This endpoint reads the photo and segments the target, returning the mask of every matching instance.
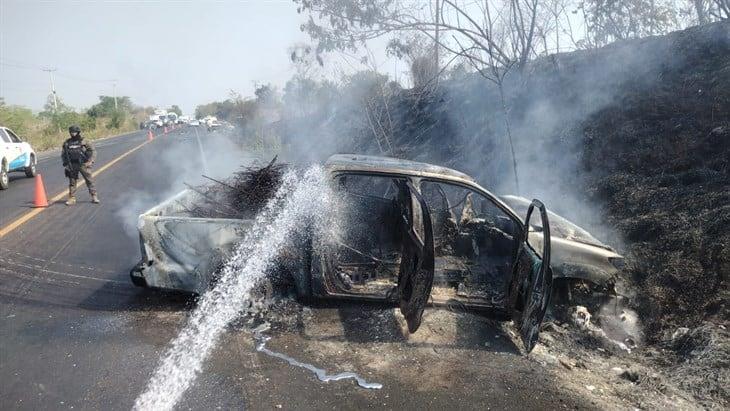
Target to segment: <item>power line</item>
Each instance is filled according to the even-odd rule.
[[[102,80],[83,78],[67,75],[69,74],[63,74],[59,73],[58,76],[66,79],[83,82],[96,83],[107,83],[115,81],[113,80]]]
[[[27,65],[14,63],[4,62],[0,61],[0,65],[17,68],[26,69],[36,70],[40,70],[40,67],[29,66]]]
[[[56,76],[71,80],[82,82],[97,83],[107,83],[115,81],[111,79],[95,79],[85,78],[68,74],[65,74],[63,70],[60,70],[60,72],[56,72]],[[35,66],[11,60],[4,58],[0,58],[0,65],[17,68],[33,70],[46,71],[44,67]]]

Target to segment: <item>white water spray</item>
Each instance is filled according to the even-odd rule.
[[[323,169],[315,166],[306,171],[301,179],[293,172],[288,172],[284,177],[280,188],[256,219],[254,224],[223,269],[221,277],[216,286],[202,296],[197,307],[188,319],[187,323],[161,361],[144,391],[135,401],[134,410],[171,410],[192,383],[202,368],[203,363],[230,322],[237,318],[246,305],[246,301],[256,283],[274,263],[280,249],[284,246],[296,229],[303,229],[308,223],[317,230],[331,205],[334,197],[331,193]]]

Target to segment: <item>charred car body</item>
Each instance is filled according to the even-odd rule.
[[[412,333],[418,329],[426,304],[456,304],[486,312],[495,317],[515,320],[528,352],[532,349],[553,288],[569,293],[573,283],[585,283],[597,288],[613,290],[621,256],[576,226],[557,216],[559,237],[551,236],[549,213],[541,202],[508,196],[501,199],[483,188],[472,178],[455,170],[423,163],[382,157],[354,155],[334,155],[324,164],[333,186],[345,205],[338,210],[339,229],[337,234],[312,238],[289,270],[298,295],[304,299],[319,298],[363,299],[398,304]],[[209,287],[217,268],[252,224],[252,220],[190,217],[186,210],[198,200],[196,192],[188,190],[140,215],[138,224],[143,260],[130,272],[135,285],[202,293]],[[524,208],[522,219],[514,210]]]

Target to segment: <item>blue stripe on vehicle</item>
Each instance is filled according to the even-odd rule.
[[[9,171],[11,171],[24,168],[28,160],[28,153],[24,153],[10,162],[9,165]]]

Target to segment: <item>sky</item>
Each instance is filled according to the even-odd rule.
[[[34,110],[41,110],[50,92],[50,76],[42,68],[56,68],[54,79],[57,93],[66,104],[78,109],[87,108],[97,102],[99,95],[113,95],[115,79],[117,95],[127,95],[138,105],[166,108],[173,104],[179,105],[185,113],[191,113],[197,105],[227,98],[232,89],[246,96],[252,95],[256,84],[271,83],[281,88],[294,72],[289,59],[288,49],[295,43],[308,42],[308,36],[299,29],[306,16],[297,14],[296,5],[290,0],[268,1],[74,1],[0,0],[0,94],[7,104],[23,105]]]

